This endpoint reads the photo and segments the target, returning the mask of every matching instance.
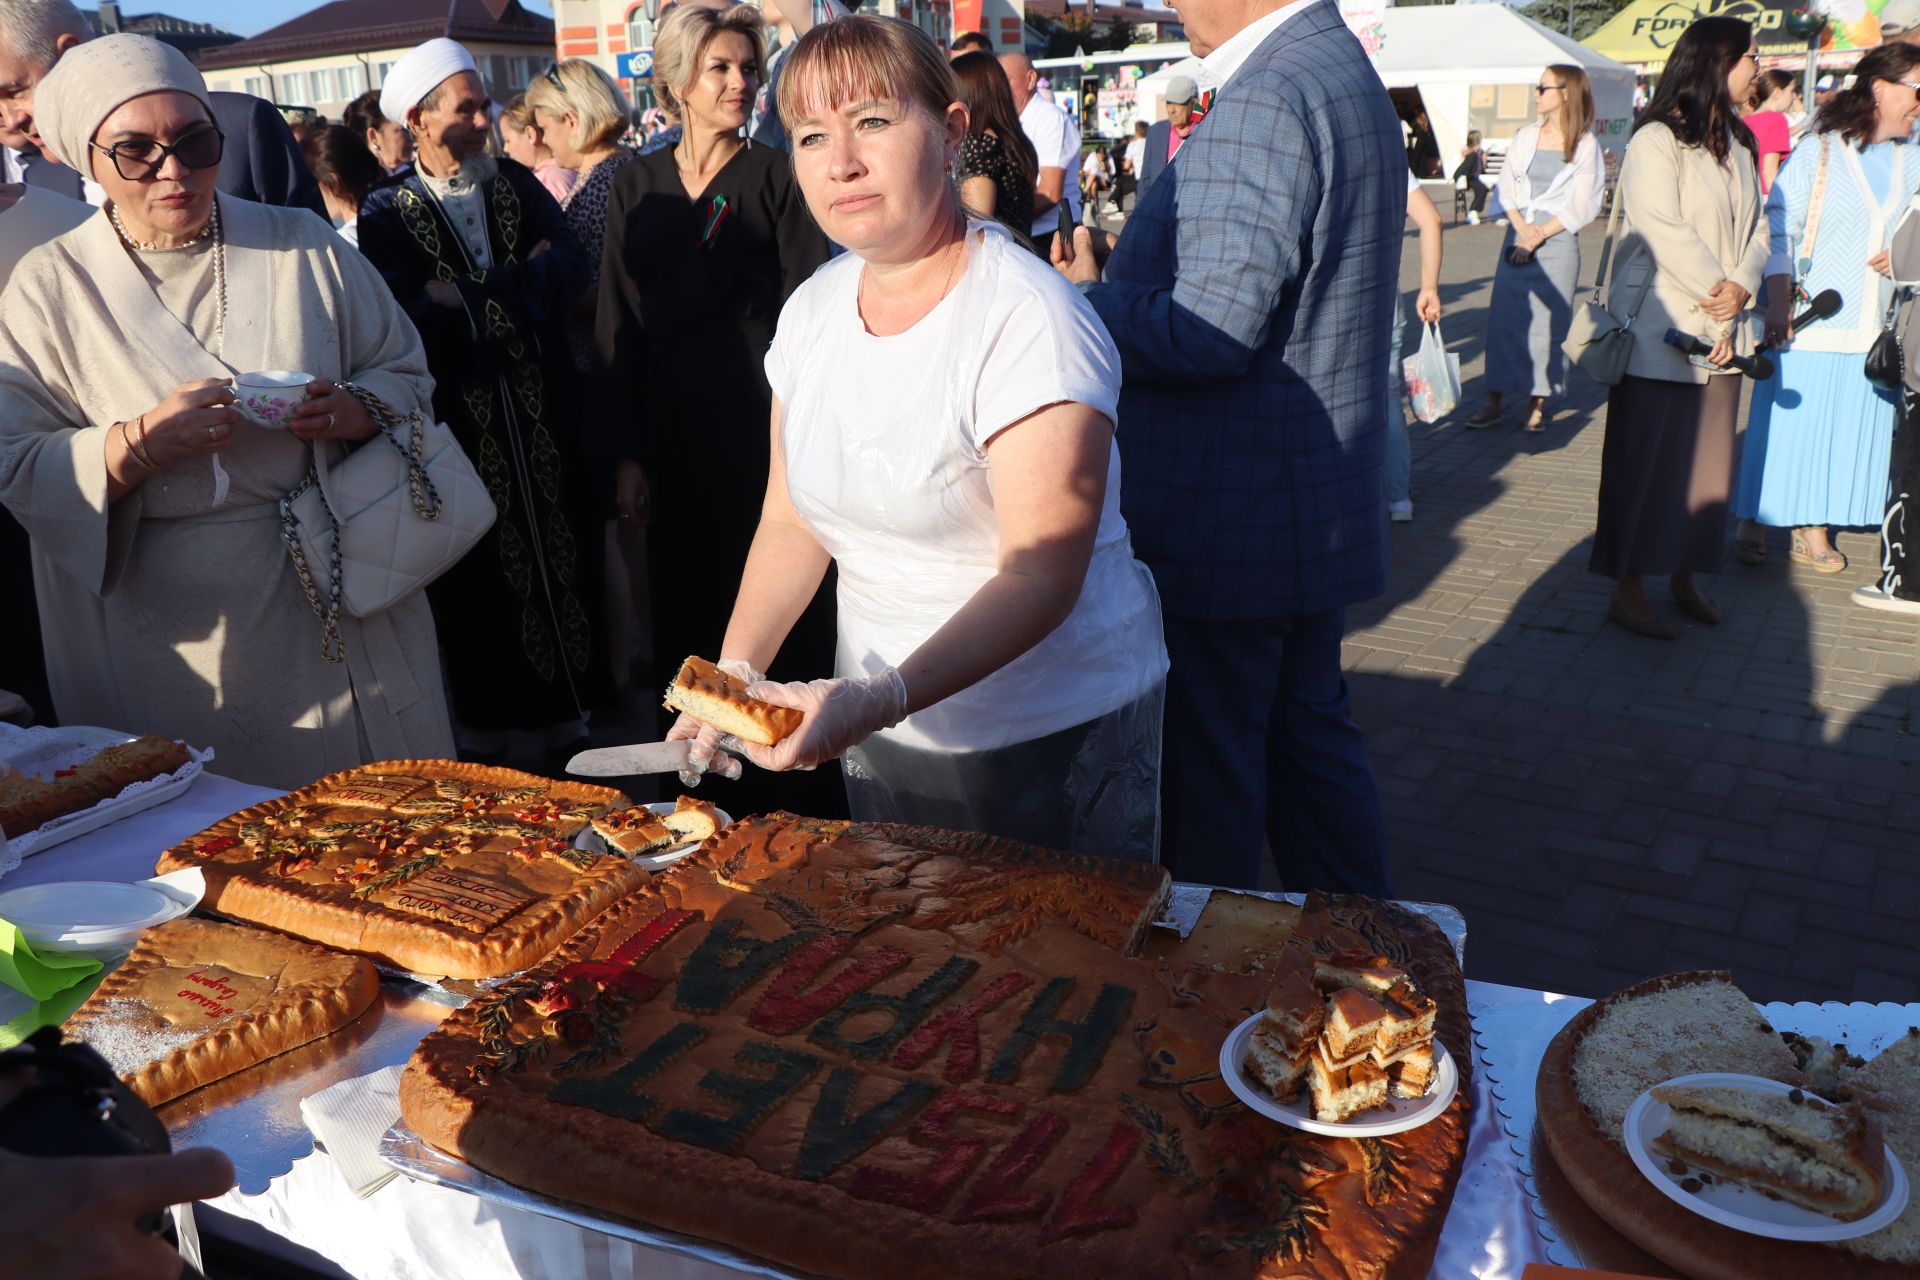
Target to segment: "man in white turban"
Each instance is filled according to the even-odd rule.
[[[436,385],[435,405],[492,489],[501,518],[461,563],[428,589],[439,626],[460,641],[447,648],[449,690],[464,757],[486,759],[504,752],[514,731],[543,730],[557,756],[585,738],[585,715],[600,693],[602,629],[597,623],[606,495],[597,495],[573,441],[581,390],[562,335],[566,316],[592,280],[588,258],[553,198],[530,169],[486,154],[491,103],[471,56],[456,42],[441,37],[413,49],[389,71],[381,93],[381,112],[414,137],[415,166],[375,189],[361,207],[359,244],[421,332]]]

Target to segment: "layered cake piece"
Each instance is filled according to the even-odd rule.
[[[366,959],[342,954],[256,928],[184,917],[146,930],[127,959],[108,976],[66,1024],[68,1034],[93,1046],[137,1094],[153,1106],[328,1034],[352,1021],[372,1003],[378,992],[377,974]]]
[[[1267,1013],[1249,1040],[1244,1066],[1249,1076],[1281,1102],[1294,1102],[1306,1085],[1316,1120],[1334,1124],[1393,1098],[1424,1098],[1433,1083],[1435,1058],[1432,1047],[1437,1007],[1402,968],[1380,955],[1348,948],[1317,956],[1310,948],[1316,938],[1321,946],[1345,943],[1324,920],[1313,920],[1308,937],[1291,943],[1284,953],[1281,975],[1269,994]]]
[[[24,772],[0,774],[0,831],[19,837],[56,818],[88,809],[105,799],[118,795],[127,786],[172,772],[187,764],[190,758],[184,745],[164,738],[145,736],[104,748],[71,769],[60,769],[50,778]]]
[[[690,847],[712,836],[719,827],[718,812],[712,804],[682,795],[678,800],[675,810],[666,814],[656,814],[644,806],[612,810],[591,820],[594,830],[602,836],[609,848],[629,857],[663,854]]]
[[[1738,1087],[1666,1085],[1651,1090],[1654,1098],[1670,1107],[1670,1127],[1648,1143],[1654,1151],[1808,1209],[1849,1222],[1866,1215],[1880,1197],[1885,1170],[1884,1142],[1878,1125],[1859,1104],[1833,1104],[1797,1089],[1780,1097]]]

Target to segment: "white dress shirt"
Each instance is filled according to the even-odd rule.
[[[1243,28],[1204,57],[1196,79],[1202,92],[1223,88],[1247,58],[1279,27],[1319,0],[1292,0],[1286,4]]]

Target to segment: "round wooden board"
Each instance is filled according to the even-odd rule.
[[[1543,1058],[1535,1086],[1540,1134],[1566,1182],[1604,1222],[1637,1246],[1694,1280],[1920,1280],[1920,1268],[1867,1259],[1835,1246],[1777,1240],[1726,1228],[1690,1211],[1658,1191],[1632,1163],[1624,1149],[1605,1135],[1591,1117],[1575,1089],[1572,1066],[1575,1050],[1609,1004],[1610,997],[1584,1009],[1553,1039]]]

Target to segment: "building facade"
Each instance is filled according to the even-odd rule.
[[[309,107],[337,121],[348,103],[365,91],[381,89],[388,71],[402,56],[428,39],[443,36],[458,40],[474,57],[491,94],[502,102],[540,74],[554,55],[554,22],[527,10],[513,0],[375,0],[335,0],[250,39],[203,52],[197,61],[211,89],[250,93],[281,106]]]

